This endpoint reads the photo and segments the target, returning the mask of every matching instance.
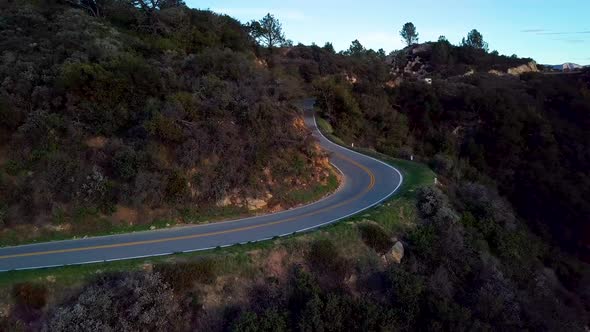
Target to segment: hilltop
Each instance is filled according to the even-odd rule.
[[[444,39],[439,41],[413,45],[402,50],[394,52],[388,56],[387,60],[391,63],[395,77],[403,77],[412,76],[422,78],[426,76],[434,78],[447,78],[455,76],[464,76],[485,72],[497,75],[510,75],[517,76],[526,72],[538,72],[536,62],[529,58],[519,58],[515,56],[507,56],[501,55],[496,52],[487,52],[481,49],[457,46],[453,45]]]

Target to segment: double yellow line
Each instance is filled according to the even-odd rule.
[[[335,154],[339,158],[347,161],[366,172],[370,178],[370,183],[365,190],[352,198],[332,206],[329,206],[322,209],[297,216],[287,218],[268,223],[261,224],[220,231],[198,234],[156,239],[105,245],[100,245],[74,248],[43,251],[17,254],[0,256],[0,259],[5,259],[66,253],[104,249],[108,249],[141,245],[161,243],[166,242],[192,239],[232,233],[250,230],[270,226],[286,223],[294,220],[311,216],[346,205],[358,199],[363,196],[373,188],[375,184],[375,176],[368,168],[351,159],[340,154]]]

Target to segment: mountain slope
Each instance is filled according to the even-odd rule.
[[[325,156],[314,144],[296,108],[291,105],[297,96],[288,78],[282,79],[257,63],[252,41],[240,23],[231,18],[206,11],[193,10],[181,5],[151,12],[120,2],[112,3],[103,17],[97,18],[82,10],[67,5],[3,2],[0,16],[0,78],[0,227],[7,242],[18,242],[49,234],[82,235],[108,231],[111,226],[133,225],[163,218],[189,223],[194,215],[205,215],[223,205],[224,209],[242,213],[255,207],[282,208],[299,203],[287,200],[289,192],[326,183],[329,174]]]

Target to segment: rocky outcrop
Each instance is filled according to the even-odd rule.
[[[255,64],[260,68],[268,68],[268,64],[266,60],[258,58],[255,59]]]
[[[345,78],[348,82],[352,84],[356,84],[358,82],[358,78],[353,74],[349,75],[348,73],[347,75],[346,73]]]
[[[416,44],[404,49],[392,53],[386,57],[386,61],[391,64],[391,74],[397,78],[402,77],[406,78],[406,77],[422,79],[430,76],[432,69],[430,62],[425,60],[429,58],[432,51],[432,44],[427,43],[425,44]],[[392,85],[397,85],[392,81]]]
[[[422,60],[419,56],[416,56],[415,58],[407,63],[403,70],[404,74],[408,74],[420,76],[426,74],[426,71],[425,66]]]
[[[108,138],[101,136],[96,136],[86,140],[85,143],[88,147],[95,149],[101,149],[105,147],[108,142]]]
[[[504,76],[508,74],[504,72],[503,72],[493,69],[487,72],[490,74],[500,76]]]
[[[233,204],[232,199],[231,197],[227,196],[222,199],[218,201],[217,200],[216,206],[221,207],[225,207],[229,206]]]
[[[384,255],[384,259],[389,263],[393,263],[400,264],[404,256],[404,247],[402,243],[403,242],[397,241],[391,249]]]
[[[470,76],[474,74],[475,72],[475,70],[473,69],[471,69],[464,74],[462,75],[465,76]]]
[[[524,73],[533,72],[539,72],[537,65],[535,61],[530,62],[517,67],[509,68],[507,71],[507,73],[514,76],[518,76]]]
[[[263,197],[248,197],[244,199],[241,198],[237,195],[233,195],[227,196],[217,202],[217,207],[238,206],[246,207],[246,208],[251,211],[264,209],[268,207],[269,201],[273,198],[273,194],[268,193]]]
[[[385,87],[386,86],[390,88],[395,88],[399,86],[403,81],[404,80],[400,77],[398,77],[394,80],[391,80],[385,83]]]
[[[246,201],[246,206],[249,210],[253,211],[254,210],[259,210],[267,207],[268,203],[268,199],[256,198],[248,198],[244,201]],[[273,195],[269,196],[272,197],[272,196]]]

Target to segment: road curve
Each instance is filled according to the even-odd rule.
[[[342,147],[330,141],[319,132],[313,114],[313,100],[308,100],[303,103],[306,124],[323,148],[331,153],[330,161],[343,175],[344,181],[340,188],[333,194],[317,202],[297,208],[272,214],[209,224],[89,238],[0,248],[0,272],[102,262],[166,255],[175,253],[199,251],[242,243],[260,241],[306,231],[332,223],[367,209],[378,204],[395,193],[402,184],[403,178],[398,170],[382,162]]]

